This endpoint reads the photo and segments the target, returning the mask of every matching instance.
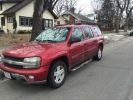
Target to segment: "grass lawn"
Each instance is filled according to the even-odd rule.
[[[24,43],[29,41],[30,39],[30,34],[3,34],[1,35],[0,36],[0,47],[3,47],[12,45]]]

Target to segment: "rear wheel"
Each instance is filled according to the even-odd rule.
[[[103,52],[102,47],[99,47],[97,52],[95,56],[94,55],[93,60],[97,61],[101,60],[103,56]]]
[[[67,69],[66,64],[62,61],[56,61],[51,67],[50,71],[49,72],[48,82],[50,87],[54,88],[58,88],[62,86],[64,83],[66,79]]]

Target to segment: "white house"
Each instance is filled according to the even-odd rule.
[[[15,21],[17,24],[17,29],[15,30],[19,31],[23,30],[30,31],[32,30],[32,18],[34,10],[34,5],[33,0],[0,0],[0,29],[4,31],[5,33],[10,32],[8,33],[13,33],[14,30],[13,27],[14,20],[17,20]],[[42,26],[43,24],[43,28],[52,27],[54,26],[54,21],[57,17],[53,11],[49,10],[45,10],[43,14],[43,21]]]
[[[85,16],[81,14],[79,14],[72,12],[74,13],[67,11],[65,12],[57,19],[55,24],[58,25],[71,24],[96,24],[94,20],[92,20]]]

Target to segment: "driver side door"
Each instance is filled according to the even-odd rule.
[[[83,62],[85,58],[84,57],[84,43],[83,39],[84,41],[84,36],[82,30],[79,28],[74,28],[73,32],[72,33],[71,39],[70,40],[74,39],[75,38],[80,38],[81,41],[80,42],[76,42],[72,43],[71,44],[69,52],[71,59],[72,66],[74,66]]]

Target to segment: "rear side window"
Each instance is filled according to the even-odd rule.
[[[72,35],[71,39],[75,39],[75,37],[79,37],[82,41],[84,38],[84,37],[81,29],[79,28],[75,28],[72,34]]]
[[[97,36],[101,36],[102,34],[102,33],[98,27],[92,27],[93,31],[96,35]]]
[[[94,35],[90,27],[83,27],[83,29],[85,33],[86,37],[90,38],[94,37]]]

